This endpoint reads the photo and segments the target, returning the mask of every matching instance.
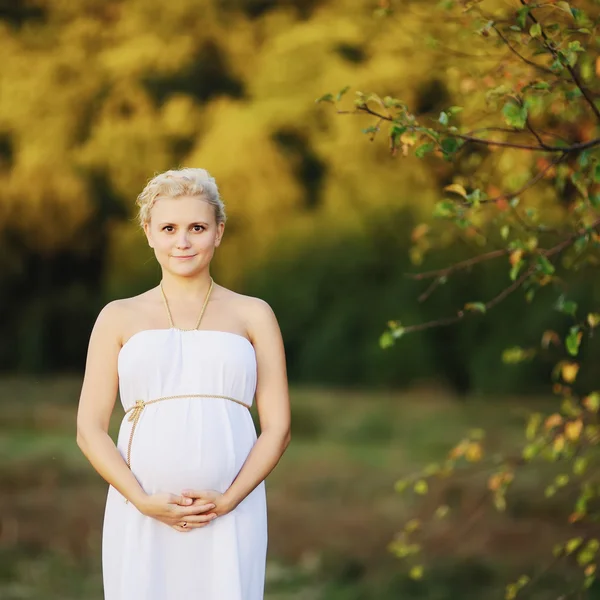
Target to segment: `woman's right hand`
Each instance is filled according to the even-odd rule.
[[[186,497],[168,493],[157,493],[146,496],[142,503],[138,506],[138,510],[144,515],[158,520],[180,532],[184,532],[203,527],[209,524],[218,515],[208,512],[215,507],[215,503],[198,504],[192,505],[193,500]]]

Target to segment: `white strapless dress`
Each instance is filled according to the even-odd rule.
[[[219,331],[197,330],[186,331],[173,328],[141,331],[128,340],[119,353],[118,364],[120,398],[127,413],[121,424],[117,445],[124,459],[130,458],[131,470],[147,493],[166,492],[178,494],[185,488],[225,491],[237,475],[256,441],[256,431],[248,407],[252,405],[256,387],[256,357],[252,344],[240,335]],[[206,527],[182,533],[154,519],[144,516],[115,489],[109,486],[104,519],[102,553],[105,600],[263,600],[267,543],[267,519],[264,481],[230,513],[213,521]],[[173,396],[178,397],[144,405],[136,422],[131,408],[141,399],[145,402]]]

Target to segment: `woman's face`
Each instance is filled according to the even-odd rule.
[[[224,223],[217,224],[213,207],[200,196],[183,196],[177,198],[161,197],[157,199],[150,212],[150,221],[144,225],[144,231],[160,265],[172,273],[187,276],[193,275],[207,268],[211,261],[215,248],[219,246],[224,230]]]

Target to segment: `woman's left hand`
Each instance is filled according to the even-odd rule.
[[[216,506],[209,512],[216,514],[218,518],[230,512],[236,507],[230,505],[223,493],[213,490],[182,490],[182,496],[193,499],[193,505],[211,503]]]

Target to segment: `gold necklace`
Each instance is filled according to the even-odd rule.
[[[171,328],[179,329],[181,331],[190,331],[197,330],[203,317],[205,311],[212,291],[214,282],[212,278],[210,280],[210,285],[203,304],[196,326],[192,329],[185,329],[175,328],[171,312],[163,287],[162,280],[160,283],[160,288],[164,304],[168,315],[169,321]]]

